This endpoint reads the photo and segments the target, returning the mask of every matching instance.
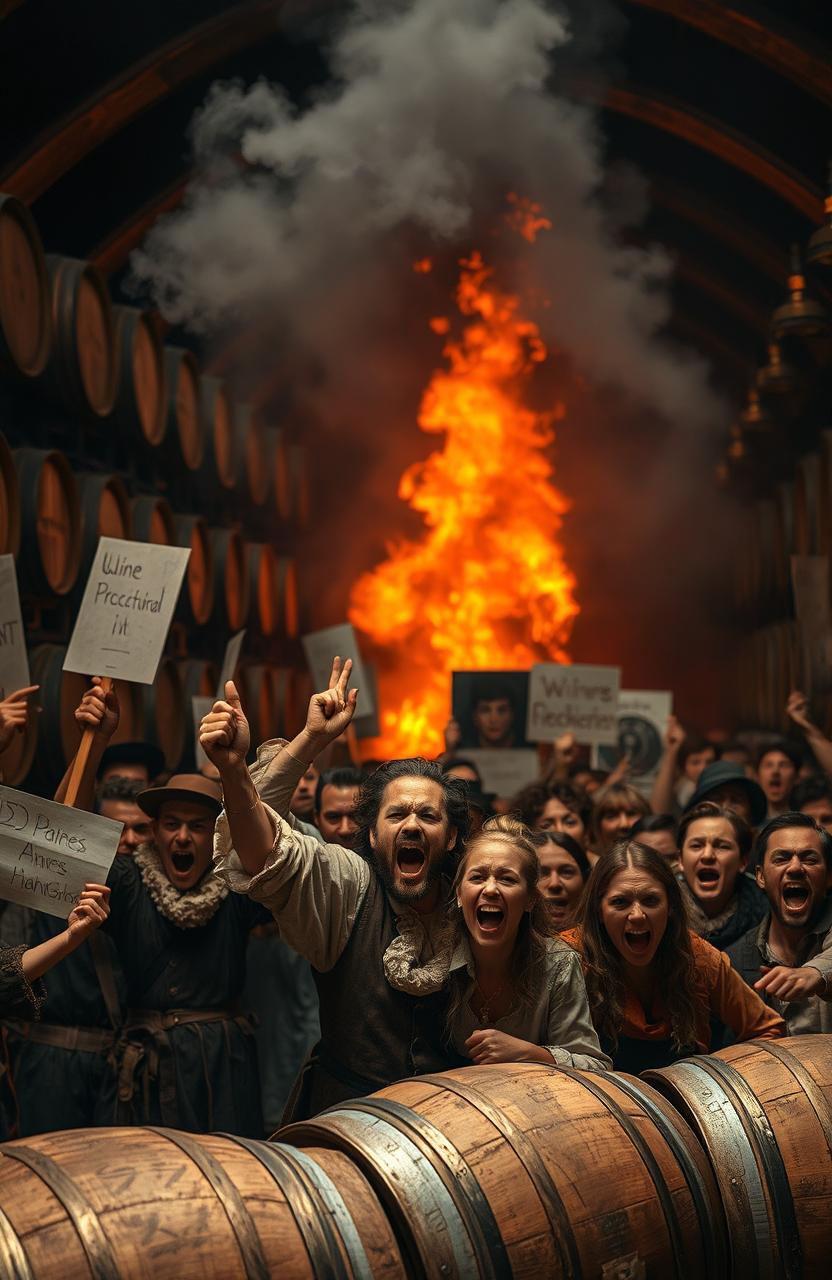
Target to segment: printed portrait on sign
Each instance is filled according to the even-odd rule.
[[[528,691],[528,671],[492,671],[488,672],[454,672],[452,679],[452,716],[459,724],[462,737],[460,749],[505,750],[523,748],[529,745],[525,737]]]

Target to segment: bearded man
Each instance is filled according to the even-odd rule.
[[[464,783],[444,774],[439,765],[418,758],[385,763],[365,781],[356,813],[358,829],[353,850],[318,842],[303,833],[290,817],[289,803],[297,782],[312,759],[347,727],[355,710],[355,691],[346,692],[351,665],[335,662],[329,690],[312,696],[305,728],[291,744],[264,743],[251,775],[245,763],[250,731],[233,684],[201,724],[200,743],[220,771],[226,808],[216,824],[215,869],[231,888],[269,907],[287,943],[312,963],[320,1004],[321,1038],[301,1073],[287,1111],[291,1119],[305,1118],[348,1098],[371,1092],[401,1078],[463,1064],[444,1042],[446,999],[436,982],[450,966],[452,939],[447,913],[450,883],[444,874],[462,849],[469,825]]]

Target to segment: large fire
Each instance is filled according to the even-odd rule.
[[[524,669],[540,660],[569,661],[565,648],[578,607],[574,595],[576,581],[566,564],[558,536],[568,503],[553,486],[549,455],[561,406],[548,413],[535,412],[523,404],[531,376],[548,355],[536,324],[522,316],[520,297],[501,291],[479,252],[462,263],[455,301],[464,321],[459,338],[449,336],[443,350],[448,366],[435,372],[423,397],[418,422],[424,432],[445,437],[443,446],[403,473],[398,495],[425,518],[423,539],[388,546],[388,559],[354,583],[349,618],[369,640],[367,648],[377,660],[380,704],[383,708],[381,737],[366,744],[372,756],[437,755],[450,708],[451,673],[456,670]],[[528,241],[547,224],[537,207],[515,200],[510,219]],[[451,321],[442,316],[430,321],[436,334],[451,334]],[[431,263],[421,260],[414,269],[428,271]]]

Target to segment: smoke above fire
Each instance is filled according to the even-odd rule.
[[[355,286],[354,308],[373,307],[376,295],[361,288],[368,267],[401,232],[464,249],[465,242],[511,189],[527,193],[543,204],[553,222],[553,233],[538,247],[536,269],[564,301],[544,318],[545,334],[565,348],[580,369],[594,380],[614,384],[677,421],[709,422],[718,410],[700,359],[656,337],[670,314],[666,286],[673,263],[662,247],[624,247],[616,235],[629,210],[610,218],[599,199],[604,179],[603,141],[595,112],[560,95],[573,50],[573,25],[581,14],[604,15],[605,5],[577,6],[573,17],[544,0],[386,0],[382,3],[354,3],[330,43],[331,82],[299,108],[279,86],[262,79],[252,86],[216,84],[192,124],[196,176],[182,207],[160,221],[133,257],[133,272],[168,319],[209,335],[263,316],[316,338],[315,313],[347,285]]]

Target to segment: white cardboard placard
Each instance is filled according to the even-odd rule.
[[[617,720],[620,668],[578,664],[572,665],[540,664],[533,667],[530,672],[526,736],[529,741],[552,741],[564,733],[573,733],[579,744],[616,745],[618,734]]]
[[[595,747],[593,754],[593,767],[612,770],[625,753],[631,761],[626,779],[645,795],[649,796],[664,748],[664,737],[672,710],[673,696],[670,691],[620,690],[618,706],[618,740],[615,748]]]
[[[10,555],[1,555],[0,560],[0,691],[0,697],[6,697],[30,684],[28,657],[23,628],[14,557]]]
[[[376,711],[373,691],[367,678],[352,624],[345,623],[308,634],[301,639],[315,690],[320,691],[327,688],[333,657],[339,655],[343,661],[351,657],[353,664],[349,687],[357,687],[359,691],[359,710],[362,718],[370,716]]]
[[[537,751],[532,749],[475,749],[459,748],[459,759],[470,759],[477,767],[483,780],[483,790],[503,798],[509,798],[540,776],[540,764]]]
[[[189,549],[102,537],[99,542],[64,663],[64,670],[146,684],[154,682],[190,553]]]
[[[122,823],[8,788],[0,786],[0,898],[62,918],[68,916],[86,882],[105,883],[120,840]]]
[[[229,680],[233,680],[239,661],[246,630],[243,629],[230,638],[226,646],[220,674],[216,696],[217,700],[225,700],[225,683]]]

